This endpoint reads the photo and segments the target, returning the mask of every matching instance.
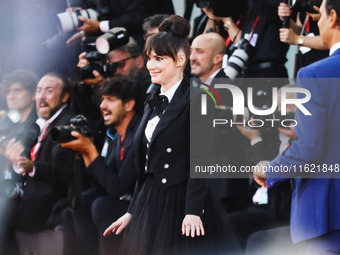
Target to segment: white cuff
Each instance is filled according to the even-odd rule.
[[[253,146],[258,143],[263,141],[264,140],[260,137],[259,137],[252,139],[250,142],[251,146]]]
[[[18,168],[14,163],[13,165],[13,169],[16,173],[20,175],[23,174],[24,170],[23,172],[23,168]]]
[[[35,166],[33,166],[33,168],[32,173],[31,171],[28,175],[33,178],[35,176],[36,170]]]
[[[109,24],[109,20],[103,20],[105,21],[101,21],[99,24],[100,30],[104,33],[108,32],[110,29]]]

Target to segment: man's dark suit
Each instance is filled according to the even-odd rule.
[[[35,174],[33,178],[26,176],[26,180],[23,189],[24,191],[22,196],[13,200],[6,201],[6,222],[1,225],[0,232],[4,231],[7,242],[3,244],[0,239],[0,253],[5,249],[15,249],[15,241],[11,239],[14,231],[19,231],[30,232],[41,231],[52,228],[62,223],[62,215],[63,211],[67,206],[69,202],[67,198],[70,185],[73,179],[73,170],[75,154],[72,150],[63,148],[58,143],[53,141],[50,132],[53,127],[68,124],[70,119],[75,115],[66,108],[60,114],[50,125],[38,151],[34,162]]]
[[[70,119],[74,116],[72,112],[65,108],[55,120],[50,125],[38,151],[34,162],[35,174],[33,178],[28,178],[25,186],[23,195],[20,202],[20,207],[19,214],[14,219],[15,224],[20,224],[22,229],[27,231],[47,229],[60,223],[61,210],[66,207],[67,203],[66,199],[67,197],[69,186],[73,178],[74,154],[73,150],[62,148],[58,142],[53,141],[50,133],[51,129],[57,126],[68,124]]]
[[[86,171],[93,181],[93,185],[91,189],[82,194],[81,205],[74,213],[74,219],[76,235],[79,237],[79,251],[83,254],[97,254],[97,238],[98,236],[100,254],[107,254],[113,250],[119,250],[119,244],[120,238],[115,235],[103,238],[102,234],[107,227],[125,213],[129,205],[129,201],[126,197],[131,196],[136,182],[137,176],[135,168],[135,158],[133,141],[135,133],[140,121],[140,116],[135,114],[128,125],[125,136],[123,146],[123,160],[120,159],[121,136],[116,132],[113,140],[107,135],[109,145],[106,157],[98,156],[86,169]]]
[[[340,78],[339,72],[340,68],[340,48],[329,57],[313,64],[300,70],[298,74],[298,86],[308,89],[311,93],[311,99],[303,105],[311,112],[312,116],[306,116],[298,109],[296,113],[296,119],[299,123],[295,128],[295,132],[298,139],[282,154],[270,163],[271,166],[284,166],[309,164],[313,163],[317,165],[327,164],[327,167],[333,166],[333,168],[340,163],[339,157],[340,153],[340,137],[338,133],[340,129],[340,119],[338,118],[340,110],[339,98],[340,92],[339,79],[331,79],[334,78]],[[303,179],[299,178],[295,179],[292,201],[291,218],[291,235],[292,239],[295,243],[307,240],[318,240],[320,236],[340,230],[340,178],[333,178],[336,173],[328,171],[327,173],[320,173],[324,177],[330,177],[322,179],[313,178],[309,179]],[[272,187],[284,177],[293,177],[297,175],[292,172],[284,176],[269,172],[267,175],[267,181],[268,187]]]
[[[223,127],[214,129],[210,145],[211,149],[211,161],[213,164],[237,166],[238,167],[245,163],[245,156],[247,141],[236,128]],[[212,190],[222,202],[227,212],[231,212],[237,210],[239,201],[245,193],[249,183],[247,179],[240,179],[220,178],[218,179],[208,179],[209,186]],[[222,104],[229,107],[232,107],[232,96],[224,89],[216,89],[221,98]],[[216,84],[231,82],[225,74],[223,69],[221,69],[212,80],[211,84],[212,88]],[[217,109],[222,116],[225,116],[223,112]],[[219,152],[224,151],[223,155]]]

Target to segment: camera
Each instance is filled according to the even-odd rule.
[[[322,0],[288,0],[288,4],[292,9],[297,11],[300,12],[305,12],[316,13],[316,12],[313,7],[314,5],[320,7]]]
[[[106,54],[101,54],[97,52],[88,52],[84,58],[88,60],[89,64],[85,66],[80,68],[79,71],[80,79],[82,80],[94,78],[93,74],[93,70],[97,70],[105,79],[116,72],[116,68],[114,64],[112,63],[108,63],[108,58]]]
[[[90,0],[86,2],[87,9],[79,9],[72,12],[73,13],[65,12],[57,14],[57,17],[59,21],[59,30],[64,33],[70,32],[73,31],[75,32],[77,28],[83,25],[83,22],[78,19],[78,16],[81,16],[85,18],[101,21],[103,20],[107,20],[109,17],[109,9],[106,7],[102,7],[98,0],[93,1]]]
[[[79,74],[81,80],[94,78],[93,73],[92,75],[93,70],[96,70],[105,78],[112,76],[116,71],[116,64],[108,62],[109,58],[108,54],[110,51],[120,47],[128,43],[129,39],[128,33],[125,28],[119,27],[115,27],[108,32],[101,36],[97,37],[87,37],[87,36],[82,39],[82,47],[84,51],[88,52],[84,58],[89,61],[89,65],[79,68]]]
[[[230,47],[230,51],[231,53],[229,58],[228,59],[227,65],[224,69],[225,74],[232,80],[234,80],[245,70],[247,62],[249,59],[254,53],[255,49],[249,42],[249,41],[244,38],[243,37],[240,41],[234,44]]]
[[[60,143],[72,141],[78,139],[71,135],[71,131],[76,131],[82,134],[83,136],[90,137],[101,135],[103,133],[100,131],[95,131],[91,129],[88,125],[88,121],[86,117],[82,115],[78,115],[76,116],[70,120],[70,125],[60,126],[54,127],[51,131],[51,136],[53,141]]]
[[[64,33],[70,32],[73,31],[75,32],[77,28],[83,25],[83,22],[78,19],[78,16],[81,16],[85,18],[96,20],[98,19],[98,13],[96,10],[92,9],[87,9],[83,10],[75,10],[73,13],[65,12],[57,14],[60,23],[59,24],[59,30],[60,30]]]
[[[195,2],[198,8],[211,8],[214,15],[218,17],[231,17],[235,19],[239,18],[241,14],[244,14],[247,8],[247,0],[195,0]]]

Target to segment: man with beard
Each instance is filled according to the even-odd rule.
[[[74,219],[76,242],[76,250],[80,252],[79,254],[110,254],[114,251],[119,251],[120,236],[112,236],[104,238],[102,234],[106,228],[111,222],[116,220],[125,213],[128,207],[135,184],[137,175],[134,163],[135,158],[133,147],[133,140],[135,133],[140,121],[140,96],[138,84],[123,75],[118,75],[110,80],[104,81],[99,90],[101,97],[101,102],[100,106],[107,131],[106,141],[100,156],[97,150],[91,139],[83,136],[79,133],[75,131],[71,134],[78,139],[61,145],[63,146],[78,151],[82,154],[85,164],[87,173],[93,180],[92,188],[81,194],[81,207],[74,211]]]
[[[24,150],[23,145],[19,142],[12,143],[7,146],[6,151],[8,158],[12,161],[14,169],[18,174],[23,174],[26,180],[23,186],[23,192],[19,199],[8,201],[9,220],[1,227],[6,228],[8,234],[13,231],[32,232],[42,231],[53,228],[61,223],[61,217],[63,209],[68,205],[67,197],[69,188],[73,178],[73,170],[75,154],[72,150],[63,148],[57,142],[53,141],[50,132],[53,127],[68,124],[73,115],[68,109],[66,105],[70,95],[70,86],[67,80],[59,74],[55,73],[49,73],[41,78],[37,86],[35,96],[37,113],[39,118],[36,122],[39,126],[41,131],[36,144],[31,150],[30,156],[21,155]],[[8,249],[2,254],[13,254],[8,252],[14,252],[15,246],[7,242],[5,247],[0,248]]]

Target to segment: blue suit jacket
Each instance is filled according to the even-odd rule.
[[[333,55],[306,67],[301,69],[298,74],[298,81],[297,86],[308,89],[311,93],[311,99],[303,105],[311,112],[312,116],[306,116],[299,110],[296,111],[296,119],[299,123],[295,128],[295,132],[298,138],[286,151],[272,161],[269,166],[287,166],[296,165],[296,166],[313,163],[317,165],[327,164],[327,167],[334,166],[340,163],[340,79],[333,78],[340,78],[340,48]],[[318,174],[328,178],[296,178],[294,184],[292,199],[291,220],[291,236],[294,243],[317,237],[334,230],[340,230],[340,179],[333,176],[340,177],[340,173],[329,172],[325,173],[315,173],[313,177],[317,177]],[[291,171],[284,176],[273,172],[267,172],[267,183],[269,188],[286,178],[292,178],[300,175]]]

